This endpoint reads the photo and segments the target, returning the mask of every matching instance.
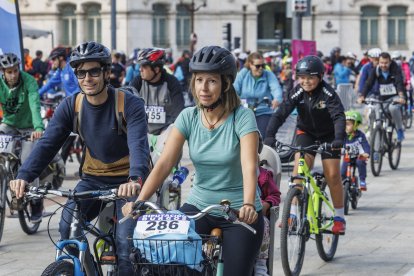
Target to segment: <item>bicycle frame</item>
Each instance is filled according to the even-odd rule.
[[[302,185],[305,192],[308,196],[304,198],[305,206],[307,206],[306,214],[306,218],[309,222],[309,226],[310,234],[318,234],[322,231],[328,231],[327,229],[332,226],[333,222],[325,225],[321,228],[319,228],[317,215],[319,211],[319,205],[320,200],[324,201],[327,206],[330,210],[334,212],[334,208],[333,206],[322,192],[317,184],[315,179],[310,172],[309,168],[305,161],[305,156],[304,152],[300,152],[300,156],[298,164],[298,176],[293,176],[291,180],[298,179],[302,180],[301,186]],[[333,217],[331,220],[333,221]]]

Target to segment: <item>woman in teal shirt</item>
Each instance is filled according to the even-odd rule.
[[[203,48],[192,57],[190,64],[190,70],[193,74],[191,82],[191,90],[197,105],[183,110],[176,120],[160,158],[142,188],[137,200],[148,200],[168,175],[178,159],[185,141],[188,141],[189,151],[196,173],[195,182],[191,190],[186,203],[181,209],[184,213],[198,212],[210,204],[217,204],[223,199],[230,199],[233,208],[240,209],[239,219],[256,229],[256,235],[239,225],[230,223],[218,214],[207,215],[196,221],[196,231],[200,234],[209,234],[212,229],[217,227],[221,228],[223,232],[225,268],[224,275],[252,275],[255,259],[261,244],[263,233],[263,219],[261,211],[262,207],[257,189],[257,165],[258,131],[253,112],[249,109],[240,106],[240,100],[236,93],[232,84],[237,71],[235,59],[229,51],[216,45]],[[124,214],[129,214],[132,203],[123,208]]]

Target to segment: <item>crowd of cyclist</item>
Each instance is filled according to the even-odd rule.
[[[177,63],[172,63],[171,54],[162,49],[150,48],[134,51],[128,63],[123,63],[122,53],[112,53],[102,44],[87,41],[73,49],[58,46],[49,54],[50,68],[54,73],[46,80],[48,63],[41,64],[41,52],[36,54],[38,60],[28,64],[29,57],[25,56],[24,67],[29,73],[19,70],[20,61],[14,53],[6,53],[0,57],[3,76],[1,82],[4,88],[0,97],[4,115],[0,131],[10,133],[9,128],[31,130],[33,140],[40,138],[34,150],[20,170],[16,180],[11,182],[11,189],[22,198],[25,185],[35,180],[64,144],[72,131],[79,134],[85,144],[84,158],[80,172],[82,181],[75,188],[80,191],[102,186],[102,182],[119,188],[119,196],[147,199],[154,193],[157,185],[169,172],[180,156],[183,144],[187,139],[190,149],[190,156],[196,168],[196,182],[183,211],[199,211],[217,197],[226,194],[240,211],[240,220],[253,225],[259,233],[255,237],[242,229],[229,227],[227,235],[246,240],[241,245],[227,237],[226,243],[234,245],[232,251],[225,251],[225,256],[237,251],[238,259],[234,258],[227,269],[228,275],[241,275],[254,267],[254,253],[260,248],[263,226],[260,199],[255,191],[257,158],[260,136],[264,138],[264,143],[274,147],[276,133],[287,117],[296,109],[298,113],[296,145],[307,146],[317,141],[332,143],[332,149],[322,156],[324,172],[330,188],[336,215],[332,232],[336,234],[344,234],[346,229],[340,168],[341,149],[347,139],[357,139],[357,128],[361,121],[355,112],[346,114],[335,88],[338,84],[354,83],[360,102],[369,96],[377,96],[381,99],[392,98],[403,106],[412,91],[410,71],[401,55],[387,53],[375,48],[367,51],[358,63],[353,53],[341,57],[339,48],[334,48],[330,57],[306,56],[293,69],[290,51],[246,54],[236,50],[232,53],[218,46],[204,47],[192,56],[185,50]],[[165,148],[165,153],[150,174],[147,133],[159,134],[172,123],[176,123]],[[62,89],[66,96],[45,132],[40,116],[40,97]],[[134,226],[122,225],[119,238],[120,258],[125,274],[129,269],[126,251],[132,245],[122,241],[122,236],[128,236]],[[212,215],[196,226],[199,232],[207,234],[212,225],[229,226]],[[399,143],[405,138],[398,105],[389,109],[397,127]],[[64,211],[60,226],[61,238],[67,238],[69,229],[67,222],[71,211]],[[33,220],[41,220],[43,206],[33,206]],[[95,218],[99,212],[95,208],[84,208],[88,219]],[[125,108],[119,113],[119,99],[125,100]],[[77,110],[78,98],[83,110],[82,118]],[[128,85],[124,93],[115,88]],[[309,155],[306,160],[312,165],[314,156]],[[119,216],[125,202],[120,202],[118,210]],[[346,129],[346,121],[352,121],[352,127]],[[132,206],[126,203],[124,213]],[[88,120],[81,120],[87,113]],[[118,131],[114,131],[113,125],[118,126]],[[187,104],[195,106],[184,109]],[[297,173],[297,162],[293,171]]]

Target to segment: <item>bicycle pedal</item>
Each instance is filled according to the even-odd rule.
[[[115,254],[111,251],[106,251],[108,252],[103,252],[100,258],[100,263],[103,264],[116,264],[116,258]]]

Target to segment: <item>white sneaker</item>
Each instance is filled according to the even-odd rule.
[[[256,260],[255,269],[255,276],[269,276],[268,273],[266,262],[266,259],[258,259]]]

